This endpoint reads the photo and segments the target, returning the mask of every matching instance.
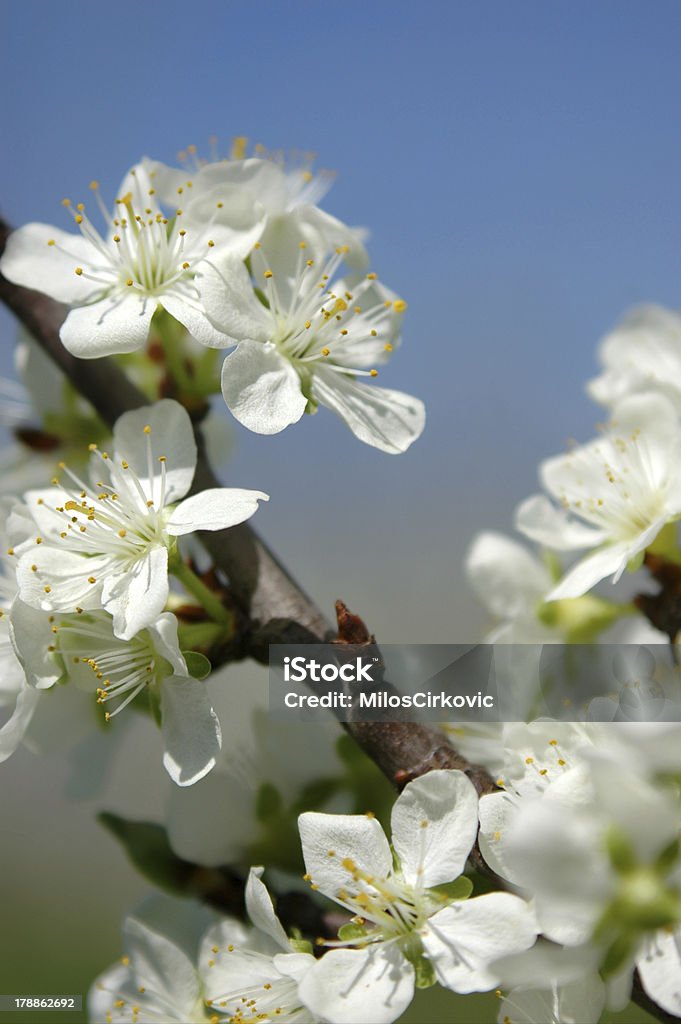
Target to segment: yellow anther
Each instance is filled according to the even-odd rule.
[[[71,200],[65,197],[62,201],[62,205],[68,208],[69,207],[71,206]]]
[[[75,216],[75,223],[79,225],[83,222],[83,215],[79,214]]]
[[[215,242],[213,240],[209,240],[207,244],[211,248],[215,246]]]
[[[375,272],[371,272],[367,274],[367,279],[370,280],[375,280],[377,279],[377,275]]]
[[[222,209],[224,205],[224,203],[220,201],[216,203],[216,205],[218,209]]]
[[[311,321],[307,320],[305,323],[305,327],[306,329],[310,329],[311,325]]]
[[[149,425],[145,425],[143,429],[143,432],[148,435],[151,434],[151,426]]]
[[[47,584],[44,588],[44,592],[48,595],[51,591],[51,587],[48,585]]]
[[[373,328],[370,332],[370,333],[372,337],[376,337],[377,335],[377,331],[374,329]]]
[[[126,280],[126,284],[128,287],[132,287],[134,282],[133,281],[133,280],[129,278]]]
[[[14,549],[13,547],[9,547],[7,550],[7,554],[11,556],[14,555]]]
[[[182,267],[184,269],[188,269],[190,265],[189,262],[185,262],[187,261],[183,262]]]
[[[55,243],[55,239],[50,239],[47,241],[47,245],[49,246],[53,246],[57,243]]]
[[[181,229],[178,233],[180,237],[182,237],[186,236],[186,229]]]
[[[273,274],[271,270],[266,270],[263,275],[265,279],[269,279],[273,277]]]
[[[370,372],[370,376],[373,377],[377,377],[378,375],[378,371],[375,369],[371,369]]]
[[[324,347],[321,351],[323,356],[327,357],[330,353],[330,349],[328,347]]]
[[[534,758],[530,756],[525,759],[525,763],[528,765],[530,765],[534,763]]]
[[[231,153],[231,158],[234,160],[241,160],[245,157],[248,140],[246,136],[237,136],[232,140]]]
[[[121,528],[118,532],[118,536],[122,538],[123,538],[127,535],[127,531],[123,528]]]
[[[121,463],[122,468],[126,471],[129,467],[129,465],[127,461],[126,460],[122,460]]]
[[[36,572],[37,572],[38,567],[35,564],[31,565],[31,571]]]
[[[392,352],[393,350],[393,345],[390,343],[385,343],[384,346],[384,350],[388,352]]]
[[[394,301],[393,306],[395,311],[401,313],[405,311],[407,307],[407,304],[404,300],[401,299]]]
[[[80,277],[83,273],[83,268],[79,266],[75,268],[75,274]]]
[[[96,578],[92,576],[88,577],[88,582],[89,584],[93,584],[96,583]]]

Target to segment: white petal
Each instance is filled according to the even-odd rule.
[[[99,254],[93,245],[80,235],[73,235],[46,224],[30,223],[15,231],[9,236],[0,264],[0,271],[9,281],[44,293],[56,300],[67,304],[85,302],[97,287],[82,275],[76,275],[75,268],[81,264],[85,266],[92,262],[99,262]],[[52,238],[56,245],[47,245]]]
[[[156,620],[147,627],[152,638],[155,650],[170,664],[176,675],[184,676],[188,674],[185,660],[180,652],[178,640],[178,623],[175,615],[169,612],[163,612]]]
[[[214,531],[229,528],[250,518],[257,510],[259,501],[269,501],[269,496],[260,491],[232,488],[216,488],[201,492],[182,501],[174,510],[167,524],[167,530],[170,535],[177,536],[200,530]]]
[[[221,733],[218,719],[212,707],[204,684],[197,680],[173,676],[163,681],[161,687],[162,731],[165,751],[163,758],[164,766],[175,783],[181,786],[189,786],[201,779],[214,767],[221,745]]]
[[[488,531],[478,534],[471,546],[466,559],[466,571],[478,596],[492,614],[501,618],[513,618],[532,612],[536,603],[542,599],[551,586],[551,579],[548,571],[538,558],[517,542],[499,533]]]
[[[452,904],[429,919],[422,941],[440,984],[457,992],[487,991],[498,983],[498,977],[490,966],[497,958],[527,949],[534,943],[537,933],[537,924],[529,907],[522,899],[507,893],[490,893],[470,900]]]
[[[283,949],[290,953],[291,948],[288,938],[275,912],[269,892],[260,877],[264,869],[260,867],[250,869],[245,891],[246,908],[250,919],[254,926],[269,936]]]
[[[206,346],[216,348],[224,348],[230,345],[231,341],[211,323],[204,311],[197,307],[196,302],[177,291],[173,293],[166,293],[161,297],[160,302],[167,312],[183,325],[195,340]]]
[[[377,946],[359,950],[341,949],[330,951],[317,961],[299,984],[300,997],[309,1009],[331,1024],[388,1024],[397,1019],[411,1002],[414,992],[414,969],[394,944],[381,943]]]
[[[513,867],[507,863],[505,852],[505,841],[508,830],[518,811],[517,805],[508,793],[501,792],[484,795],[479,802],[480,823],[479,843],[482,855],[490,868],[502,877],[511,881],[517,881]]]
[[[516,1024],[545,1024],[550,1021],[554,1024],[582,1024],[582,1022],[598,1022],[605,1006],[605,988],[600,978],[592,973],[577,981],[553,988],[545,987],[524,991],[513,990],[500,1004],[498,1021],[508,1020]]]
[[[157,997],[161,996],[168,1009],[172,1011],[171,1020],[181,1020],[184,1013],[189,1020],[201,994],[198,975],[189,959],[174,943],[133,918],[128,918],[125,923],[123,931],[136,983]]]
[[[515,526],[518,531],[537,543],[554,550],[566,551],[595,546],[608,538],[607,531],[584,525],[570,517],[563,509],[556,506],[544,495],[533,495],[521,503],[515,513]]]
[[[94,303],[78,307],[71,310],[60,330],[60,338],[66,349],[79,358],[97,358],[108,355],[132,352],[144,346],[148,337],[151,320],[157,305],[156,300],[143,297],[130,290],[124,294],[115,294]]]
[[[50,688],[63,674],[63,667],[48,648],[52,645],[54,639],[48,613],[35,609],[17,598],[13,603],[11,615],[12,640],[20,662],[26,673],[26,678],[30,685],[39,689]]]
[[[207,314],[218,330],[229,338],[229,342],[225,339],[224,346],[248,339],[263,342],[269,341],[274,327],[271,314],[264,308],[255,295],[250,276],[242,261],[231,256],[208,260],[203,266],[197,280],[200,297]]]
[[[646,941],[644,951],[637,959],[637,965],[644,989],[653,1001],[674,1016],[681,1016],[681,929],[677,928],[671,933],[659,930]]]
[[[352,861],[365,873],[384,878],[391,872],[392,862],[391,850],[382,828],[377,820],[363,815],[338,815],[307,812],[299,816],[299,827],[306,869],[321,892],[333,899],[337,898],[339,890],[357,888],[357,883],[352,883],[352,872],[341,863],[346,859]]]
[[[606,545],[606,546],[580,560],[546,596],[546,600],[550,601],[581,596],[602,580],[610,576],[615,576],[615,581],[620,577],[628,562],[641,548],[640,544],[625,542]],[[659,531],[659,525],[654,531],[650,541]],[[651,531],[646,531],[647,538]]]
[[[34,608],[49,611],[75,612],[78,606],[87,610],[101,607],[101,583],[89,584],[89,578],[99,580],[110,564],[110,559],[104,556],[86,557],[66,549],[58,549],[43,543],[37,550],[27,552],[21,557],[17,566],[17,580],[21,600]]]
[[[281,356],[273,345],[248,340],[239,344],[238,348],[225,359],[222,371],[222,392],[228,407],[237,420],[249,429],[259,434],[276,434],[301,418],[307,405],[307,400],[301,390],[299,377],[289,362]]]
[[[175,503],[186,494],[192,483],[196,464],[197,450],[190,418],[184,407],[169,398],[151,405],[125,413],[116,422],[113,434],[113,446],[118,458],[126,460],[150,498],[154,499],[159,509],[161,475],[159,457],[165,456],[166,484],[165,504]],[[150,444],[153,477],[149,477],[148,446]],[[150,433],[145,432],[146,426],[150,426]]]
[[[32,718],[38,701],[41,695],[40,691],[28,685],[24,684],[17,696],[15,707],[11,716],[0,728],[0,764],[4,761],[14,752],[24,736]]]
[[[168,553],[165,547],[159,546],[151,549],[126,570],[115,576],[111,575],[104,581],[101,597],[102,605],[113,617],[113,632],[118,639],[129,640],[144,628],[152,624],[162,612],[168,598]]]
[[[391,817],[392,839],[393,846],[400,859],[401,873],[409,884],[430,887],[452,881],[462,874],[477,833],[478,819],[478,799],[474,786],[462,772],[435,770],[408,784],[393,806]]]
[[[360,440],[390,454],[403,453],[421,434],[425,425],[425,407],[419,399],[400,392],[363,384],[341,374],[322,368],[315,373],[312,386],[313,395],[322,404],[334,411]]]

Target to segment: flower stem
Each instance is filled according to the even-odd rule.
[[[206,586],[186,563],[179,556],[173,559],[169,567],[172,574],[180,581],[187,591],[195,597],[213,620],[225,626],[232,626],[232,617],[216,595]]]

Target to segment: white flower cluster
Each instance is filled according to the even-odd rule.
[[[48,489],[27,491],[21,500],[3,499],[3,540],[0,626],[1,698],[12,714],[0,731],[0,757],[7,758],[21,741],[39,704],[52,707],[62,702],[62,690],[82,691],[104,708],[103,717],[108,721],[144,693],[160,719],[165,748],[164,765],[175,782],[184,787],[198,781],[214,766],[220,746],[220,727],[203,683],[192,677],[179,645],[177,619],[167,608],[170,598],[169,573],[185,581],[189,572],[178,549],[178,538],[200,530],[221,530],[250,518],[266,495],[258,491],[218,488],[185,497],[193,481],[197,454],[191,422],[184,408],[170,399],[123,415],[115,425],[110,453],[91,443],[88,470],[84,479],[64,464]]]
[[[532,950],[496,963],[504,990],[500,1022],[597,1022],[605,1008],[618,1011],[628,1003],[634,982],[666,1013],[681,1016],[681,726],[675,721],[629,721],[612,700],[611,721],[593,725],[542,721],[506,724],[459,737],[498,777],[499,790],[480,801],[480,849],[487,863],[514,890],[532,902],[541,938]],[[602,374],[587,386],[591,395],[609,408],[611,418],[600,437],[541,464],[540,475],[546,494],[531,496],[519,506],[515,519],[518,530],[541,547],[540,555],[501,534],[486,532],[476,537],[467,557],[467,570],[476,591],[497,622],[486,638],[493,644],[592,643],[673,644],[679,643],[672,629],[661,632],[637,614],[637,606],[626,597],[619,604],[592,590],[600,581],[640,568],[646,556],[676,572],[681,561],[676,524],[681,515],[681,409],[677,371],[681,363],[681,315],[656,307],[644,307],[631,313],[601,344]],[[620,674],[632,695],[632,717],[646,718],[645,710],[661,713],[658,705],[638,699],[661,671],[645,648],[631,646],[621,652]],[[565,569],[564,553],[586,551]]]
[[[500,979],[492,964],[501,957],[520,954],[534,944],[537,932],[534,913],[522,899],[508,893],[492,893],[468,899],[472,886],[462,873],[478,829],[478,800],[471,782],[459,771],[435,771],[407,785],[392,810],[392,846],[374,816],[303,813],[299,820],[307,882],[338,904],[346,916],[337,940],[319,941],[330,949],[317,959],[308,944],[289,940],[275,915],[270,897],[259,878],[262,869],[252,869],[246,886],[246,903],[253,930],[227,920],[212,929],[204,938],[196,967],[162,935],[155,934],[135,919],[126,922],[126,960],[104,974],[94,986],[89,1006],[93,1022],[209,1021],[215,1022],[277,1021],[384,1024],[395,1021],[412,1001],[416,987],[426,988],[437,981],[453,991],[463,993],[493,989]]]
[[[146,159],[131,169],[122,182],[112,212],[105,207],[97,181],[90,186],[105,227],[100,233],[85,204],[63,200],[80,233],[74,235],[47,225],[32,222],[11,235],[0,264],[1,273],[14,283],[41,291],[71,307],[60,333],[65,347],[77,357],[91,358],[140,350],[147,344],[155,312],[165,310],[201,345],[233,351],[222,364],[222,392],[235,419],[257,433],[273,435],[323,404],[336,413],[359,439],[388,453],[404,452],[421,433],[425,422],[424,404],[412,396],[362,383],[362,378],[373,379],[398,345],[405,302],[378,282],[376,274],[361,272],[367,258],[358,233],[316,206],[330,185],[330,176],[261,155],[246,158],[244,144],[238,143],[234,159],[195,164],[194,173]],[[351,276],[337,276],[342,262],[347,263]]]

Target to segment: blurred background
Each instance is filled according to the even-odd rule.
[[[315,4],[301,0],[214,0],[98,3],[3,0],[0,4],[1,139],[0,210],[14,225],[37,219],[69,228],[61,198],[83,198],[93,177],[112,199],[125,170],[144,154],[169,162],[191,142],[207,154],[209,137],[216,134],[225,153],[234,134],[273,148],[312,150],[338,178],[322,206],[346,222],[370,227],[372,264],[385,282],[409,301],[402,349],[381,376],[383,385],[419,394],[429,407],[426,433],[407,455],[393,458],[362,445],[326,409],[275,438],[258,437],[233,424],[233,450],[225,482],[268,490],[273,500],[257,514],[257,527],[324,610],[341,596],[385,642],[465,642],[478,637],[485,621],[466,584],[461,563],[476,529],[510,529],[514,504],[535,489],[537,461],[562,450],[569,438],[587,439],[603,414],[584,396],[583,384],[596,371],[595,343],[629,307],[645,300],[677,306],[681,277],[681,66],[677,58],[681,11],[677,2],[456,2]],[[0,940],[0,992],[86,992],[90,978],[120,954],[120,918],[147,889],[92,817],[101,806],[135,817],[159,818],[166,795],[155,736],[134,720],[99,799],[68,800],[74,770],[63,757],[37,758],[23,749],[2,766],[0,878],[5,923]],[[11,374],[15,324],[0,310],[0,373]],[[452,1002],[415,1003],[411,1019],[448,1021]],[[261,686],[261,673],[233,668],[235,685]],[[629,1011],[621,1020],[646,1019]],[[467,1002],[466,1020],[478,1012]]]

